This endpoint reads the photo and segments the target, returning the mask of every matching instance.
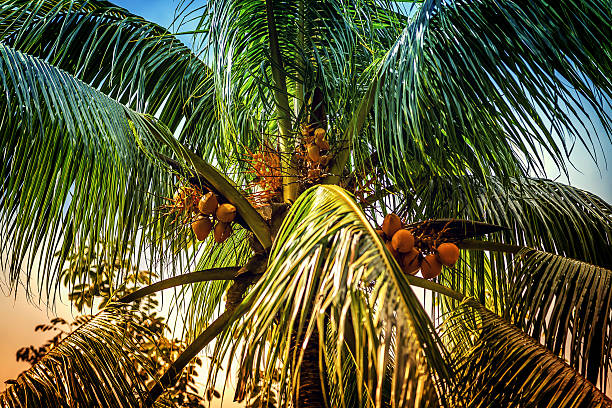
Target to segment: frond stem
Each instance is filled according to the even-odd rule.
[[[181,372],[185,367],[206,345],[227,328],[227,326],[238,319],[248,311],[254,302],[254,298],[252,297],[241,303],[244,294],[249,286],[254,282],[262,275],[266,268],[268,258],[267,254],[256,254],[247,261],[246,265],[234,274],[234,283],[228,290],[227,295],[226,310],[201,333],[179,356],[166,371],[159,381],[156,383],[149,393],[145,402],[145,407],[152,407],[155,402],[164,391],[168,387],[175,383]]]
[[[303,104],[304,92],[304,84],[302,75],[300,70],[305,69],[303,61],[300,56],[296,60],[298,71],[296,77],[296,92],[294,100],[294,113],[297,118],[298,116]],[[297,40],[298,49],[303,52],[305,45],[305,9],[304,0],[298,0],[298,11]]]
[[[350,156],[351,142],[355,136],[360,133],[367,117],[373,106],[380,77],[375,77],[363,98],[360,102],[357,109],[352,118],[345,131],[337,154],[332,158],[330,168],[330,173],[323,181],[324,184],[338,184],[341,178],[342,172]]]
[[[283,198],[285,202],[290,202],[295,201],[297,194],[297,180],[295,168],[292,158],[294,148],[291,135],[292,131],[291,117],[291,113],[288,96],[285,72],[281,55],[273,8],[273,0],[266,0],[266,12],[271,58],[271,70],[275,85],[274,94],[278,115],[278,123],[281,145],[281,154],[283,173]]]
[[[240,267],[226,267],[222,268],[215,268],[197,271],[165,279],[140,289],[125,296],[117,301],[121,303],[128,303],[132,302],[159,291],[178,286],[194,283],[215,280],[231,280],[235,278],[240,270]]]
[[[418,287],[438,293],[442,294],[449,297],[459,301],[463,301],[466,297],[466,296],[445,286],[441,285],[437,283],[426,279],[411,275],[406,275],[406,278],[410,285]],[[469,302],[469,299],[466,300]]]
[[[526,247],[516,245],[508,244],[497,242],[466,239],[457,243],[460,249],[482,250],[509,253],[515,254]]]
[[[181,354],[172,364],[167,370],[162,377],[151,390],[144,405],[151,408],[155,402],[164,391],[168,387],[175,383],[179,375],[185,366],[211,341],[225,329],[234,316],[234,310],[226,310],[201,333]],[[246,308],[237,313],[235,317],[238,318],[248,310]]]

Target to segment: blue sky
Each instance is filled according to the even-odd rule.
[[[131,12],[165,27],[169,26],[173,20],[174,12],[178,4],[178,1],[160,0],[116,0],[112,3],[127,9]]]

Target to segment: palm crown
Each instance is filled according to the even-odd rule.
[[[103,244],[102,256],[110,260],[130,258],[137,264],[148,261],[163,279],[120,299],[62,342],[0,395],[1,406],[50,406],[151,406],[202,348],[212,343],[213,361],[228,359],[240,373],[235,399],[265,406],[273,397],[280,406],[494,406],[587,407],[612,406],[604,393],[612,354],[612,206],[589,192],[542,178],[544,158],[550,158],[564,172],[574,143],[583,144],[595,158],[595,143],[611,138],[612,6],[609,0],[563,0],[555,2],[430,0],[407,7],[380,0],[214,0],[183,10],[183,16],[196,22],[202,50],[196,54],[165,30],[105,1],[65,0],[5,0],[0,6],[0,77],[4,91],[0,124],[2,260],[13,286],[37,278],[39,294],[53,295],[67,256]],[[152,389],[147,389],[135,373],[121,338],[113,332],[133,329],[125,304],[160,290],[183,285],[176,302],[185,305],[186,339],[192,342]],[[416,236],[420,268],[444,241],[462,248],[460,260],[431,281],[406,273],[408,262],[376,232],[377,224],[390,212],[399,215],[401,226]],[[433,309],[428,315],[412,288],[425,288]],[[206,209],[205,194],[217,200],[224,212]],[[209,379],[213,382],[219,366],[211,363]]]

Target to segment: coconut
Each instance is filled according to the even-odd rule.
[[[399,229],[392,237],[392,244],[394,249],[401,253],[406,253],[412,250],[414,246],[415,240],[413,234],[409,231],[405,229]]]
[[[317,128],[314,132],[315,139],[318,141],[318,140],[322,140],[325,136],[326,132],[324,128]]]
[[[448,266],[452,266],[456,263],[459,258],[460,254],[459,248],[455,244],[449,243],[444,243],[439,245],[437,249],[437,254],[439,262],[444,265]]]
[[[408,253],[403,254],[402,259],[403,268],[404,272],[411,275],[415,275],[417,271],[421,268],[421,264],[420,253],[416,248],[412,248]]]
[[[198,240],[202,241],[206,239],[210,232],[212,228],[212,222],[208,217],[200,216],[191,225],[192,229]]]
[[[218,207],[215,214],[217,219],[222,222],[227,223],[233,221],[236,215],[236,207],[228,203],[224,203]]]
[[[328,165],[330,160],[330,156],[328,155],[324,155],[320,157],[320,164],[324,167]]]
[[[315,143],[321,150],[329,150],[330,147],[328,142],[327,141],[322,139],[320,140],[317,139]]]
[[[214,229],[214,239],[216,243],[221,243],[225,241],[231,235],[232,231],[232,229],[231,224],[222,222],[217,222]]]
[[[386,216],[384,220],[382,225],[382,229],[387,237],[392,237],[398,230],[402,228],[402,224],[400,218],[396,214],[392,213]]]
[[[434,254],[431,254],[426,256],[422,263],[421,268],[421,272],[422,276],[426,279],[432,279],[436,277],[441,274],[442,265]]]
[[[218,201],[214,193],[210,192],[201,197],[198,203],[198,208],[201,213],[206,215],[210,215],[214,214],[217,209]]]
[[[310,144],[308,147],[308,156],[312,162],[319,162],[320,158],[320,148],[315,144]]]

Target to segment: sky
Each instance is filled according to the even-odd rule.
[[[0,285],[0,321],[3,327],[9,329],[3,334],[0,346],[0,390],[4,388],[4,380],[14,377],[29,366],[27,363],[15,363],[15,353],[18,348],[31,344],[40,345],[49,337],[48,333],[34,333],[34,326],[48,321],[54,314],[47,309],[45,305],[37,305],[26,300],[22,289],[18,294],[17,298],[7,296],[6,286]],[[595,193],[607,201],[612,202],[612,143],[608,140],[602,140],[602,147],[596,150],[599,156],[599,166],[595,165],[582,146],[577,146],[571,157],[574,168],[569,169],[571,184]],[[153,21],[165,27],[169,27],[173,20],[177,1],[159,0],[119,0],[113,2],[148,20]],[[564,182],[569,182],[549,162],[547,168],[549,178]],[[71,317],[70,307],[66,304],[57,304],[56,308],[57,314],[64,317]],[[230,403],[231,397],[222,406],[227,407],[237,406]],[[189,36],[181,36],[182,40],[189,44]],[[608,158],[611,162],[606,164],[604,158]]]

